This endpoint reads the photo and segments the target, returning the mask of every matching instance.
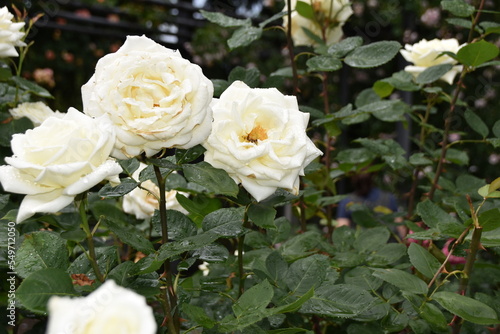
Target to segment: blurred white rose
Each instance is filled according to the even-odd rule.
[[[13,22],[14,16],[9,12],[7,7],[2,7],[0,10],[0,58],[13,57],[20,56],[15,48],[16,47],[27,46],[22,40],[25,34],[21,29],[24,27],[25,23],[23,22]]]
[[[159,196],[159,189],[157,185],[150,180],[141,183],[142,190],[139,187],[124,195],[122,204],[124,212],[135,215],[137,219],[144,219],[153,216],[155,210],[159,209],[159,203],[157,199]],[[188,213],[178,202],[176,198],[177,190],[166,191],[166,208],[179,211],[183,213]],[[145,164],[141,163],[140,166],[132,175],[135,180],[139,180],[140,172],[148,166]],[[180,192],[182,194],[187,196],[187,194]]]
[[[453,39],[435,39],[428,41],[424,39],[413,45],[407,44],[405,45],[405,49],[400,50],[400,52],[405,59],[414,65],[406,66],[404,70],[416,77],[422,72],[429,67],[442,64],[457,64],[457,61],[447,55],[440,56],[440,54],[446,51],[451,52],[456,54],[463,45],[459,45],[458,40],[451,38]],[[457,65],[440,78],[450,84],[452,84],[455,77],[462,69],[462,65]]]
[[[210,106],[213,95],[213,86],[210,80],[204,76],[200,67],[181,57],[179,52],[166,48],[146,37],[128,36],[126,42],[116,53],[108,54],[98,61],[94,75],[82,88],[84,113],[96,117],[107,113],[116,128],[117,139],[112,156],[122,159],[139,155],[144,152],[150,157],[164,148],[173,147],[187,149],[203,142],[211,131],[212,114]]]
[[[108,158],[113,146],[115,137],[112,125],[106,117],[94,119],[71,107],[63,118],[51,117],[45,120],[41,125],[22,134],[15,134],[11,141],[13,156],[4,158],[8,165],[0,166],[0,181],[5,191],[22,194],[26,194],[20,206],[16,222],[21,222],[38,212],[55,213],[62,209],[73,201],[75,196],[89,189],[105,179],[115,177],[123,170],[117,162]]]
[[[252,89],[240,81],[236,81],[213,103],[214,118],[213,131],[203,145],[206,149],[205,160],[214,167],[224,169],[236,182],[241,184],[257,201],[261,201],[274,193],[277,188],[284,188],[297,195],[299,189],[299,175],[304,175],[304,168],[321,153],[305,133],[310,115],[299,111],[297,101],[294,96],[285,96],[276,89]]]
[[[61,118],[65,115],[57,111],[53,111],[52,109],[42,102],[27,102],[19,104],[17,107],[9,110],[10,113],[14,119],[19,119],[23,117],[27,117],[35,126],[39,126],[44,120],[52,116]]]
[[[55,296],[50,298],[48,302],[48,312],[49,316],[46,334],[103,334],[107,333],[134,334],[156,334],[157,326],[152,309],[146,302],[145,297],[125,288],[118,286],[113,280],[108,280],[95,291],[85,297],[72,298]]]
[[[346,0],[303,0],[301,1],[311,5],[315,14],[315,19],[310,19],[301,15],[296,11],[296,7],[298,0],[291,0],[292,11],[291,16],[292,24],[291,28],[292,37],[295,45],[316,45],[317,43],[307,35],[303,28],[307,29],[327,42],[325,44],[331,44],[339,42],[343,35],[342,27],[347,20],[353,13],[350,1]],[[283,25],[287,30],[288,24],[288,15],[283,16]],[[285,6],[283,11],[288,11],[287,3],[285,0]],[[322,27],[326,27],[324,37],[322,31]]]

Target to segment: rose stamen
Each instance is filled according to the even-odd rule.
[[[254,127],[250,133],[249,132],[245,139],[246,141],[251,142],[255,144],[259,141],[257,140],[265,140],[268,138],[266,129],[265,129],[259,125],[258,124],[255,128]]]

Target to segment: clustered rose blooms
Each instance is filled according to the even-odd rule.
[[[444,64],[457,64],[457,61],[447,55],[441,55],[444,51],[455,53],[462,47],[456,39],[453,38],[449,39],[435,39],[428,41],[424,39],[413,45],[407,44],[405,45],[405,49],[400,50],[400,52],[407,61],[413,64],[406,66],[404,70],[416,77],[427,68],[437,65]],[[455,77],[462,69],[462,65],[457,65],[440,78],[442,80],[450,84],[452,84]]]
[[[145,36],[128,36],[123,46],[116,52],[105,56],[98,61],[94,75],[82,88],[84,113],[96,117],[108,114],[114,125],[116,133],[116,143],[112,155],[121,159],[137,156],[144,152],[150,157],[165,148],[178,148],[187,149],[203,142],[211,131],[212,113],[210,106],[213,95],[213,86],[210,80],[204,76],[200,67],[181,57],[180,53],[164,47]]]
[[[202,145],[206,148],[205,160],[213,166],[224,170],[232,177],[235,182],[240,183],[258,202],[274,194],[277,188],[284,188],[295,194],[299,192],[299,175],[304,175],[304,169],[308,164],[322,153],[315,146],[306,134],[306,130],[310,114],[299,112],[297,101],[294,96],[285,96],[275,88],[263,89],[252,89],[240,81],[235,81],[213,104],[214,121],[212,133]]]
[[[123,210],[127,213],[135,215],[137,219],[145,219],[153,216],[155,210],[159,209],[159,203],[157,199],[159,196],[159,188],[153,181],[148,180],[141,183],[141,188],[137,187],[129,193],[124,195],[122,204]],[[166,209],[175,210],[185,213],[187,212],[178,202],[176,198],[177,190],[166,191]],[[132,175],[135,180],[139,179],[140,172],[146,168],[146,164],[141,163],[140,166]]]
[[[29,119],[35,126],[39,126],[44,120],[52,116],[61,118],[65,115],[58,111],[54,111],[43,102],[26,102],[18,105],[14,108],[9,110],[10,113],[14,119],[19,119],[25,117]]]
[[[291,0],[292,11],[291,16],[291,31],[294,44],[298,46],[302,45],[309,46],[318,44],[306,34],[304,28],[310,31],[317,36],[324,40],[327,44],[331,44],[339,42],[343,35],[342,27],[347,20],[353,13],[350,1],[346,0],[303,0],[301,1],[311,5],[315,15],[314,20],[303,16],[297,12],[296,7],[298,0]],[[288,15],[283,16],[283,25],[287,30],[288,26]],[[285,6],[283,11],[288,11],[287,3],[285,0]],[[322,31],[324,29],[324,36]]]
[[[26,194],[20,206],[17,219],[18,224],[38,212],[56,213],[71,203],[77,195],[87,190],[106,179],[116,179],[122,169],[116,161],[109,159],[109,155],[113,147],[115,135],[112,126],[106,116],[94,119],[71,107],[63,118],[49,117],[39,126],[27,131],[23,134],[15,134],[11,141],[13,156],[4,158],[8,165],[0,166],[0,181],[5,191],[22,194]]]
[[[7,7],[2,7],[0,10],[0,58],[15,57],[20,56],[15,48],[16,47],[21,47],[26,45],[22,40],[25,34],[21,30],[25,24],[24,22],[13,22],[14,16],[8,11]]]
[[[125,288],[119,286],[112,280],[108,280],[96,290],[87,296],[74,298],[54,296],[49,299],[48,305],[49,317],[46,334],[100,334],[109,333],[132,334],[156,334],[157,327],[152,309],[146,302],[145,297]]]

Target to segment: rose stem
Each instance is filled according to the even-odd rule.
[[[287,46],[291,63],[292,70],[293,76],[293,93],[294,95],[298,95],[299,91],[298,84],[298,76],[297,69],[295,61],[295,59],[292,36],[292,22],[291,11],[292,13],[291,4],[291,0],[287,0],[287,10],[288,8],[287,15],[288,20],[287,33]]]
[[[179,333],[180,329],[180,319],[177,307],[177,299],[172,282],[172,274],[170,268],[170,261],[168,258],[164,263],[164,272],[162,276],[165,278],[167,286],[165,290],[165,301],[164,306],[167,319],[167,326],[170,334]],[[162,244],[168,244],[168,231],[166,205],[165,184],[166,179],[161,174],[160,168],[157,166],[153,166],[158,183],[160,198],[159,204],[160,220],[162,231]]]
[[[461,73],[455,89],[454,93],[445,121],[445,127],[443,136],[441,153],[433,182],[429,191],[428,198],[432,200],[434,193],[437,188],[438,181],[443,170],[443,166],[447,151],[448,147],[448,137],[450,132],[452,120],[458,98],[463,86],[463,82],[464,78],[468,71],[468,67],[464,66]],[[471,43],[473,39],[473,32],[477,24],[483,8],[485,0],[481,0],[477,13],[472,23],[469,34],[467,43]]]
[[[97,278],[100,282],[104,282],[104,278],[101,272],[97,263],[96,258],[95,249],[93,241],[93,235],[90,229],[88,221],[85,207],[86,199],[86,193],[81,195],[82,197],[78,204],[77,204],[82,223],[82,227],[86,235],[87,242],[89,251],[89,261]]]

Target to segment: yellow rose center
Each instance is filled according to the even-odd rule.
[[[253,128],[251,132],[246,136],[245,141],[251,142],[255,144],[256,144],[258,140],[264,140],[268,138],[266,129],[265,129],[259,125],[258,125],[254,128]]]

